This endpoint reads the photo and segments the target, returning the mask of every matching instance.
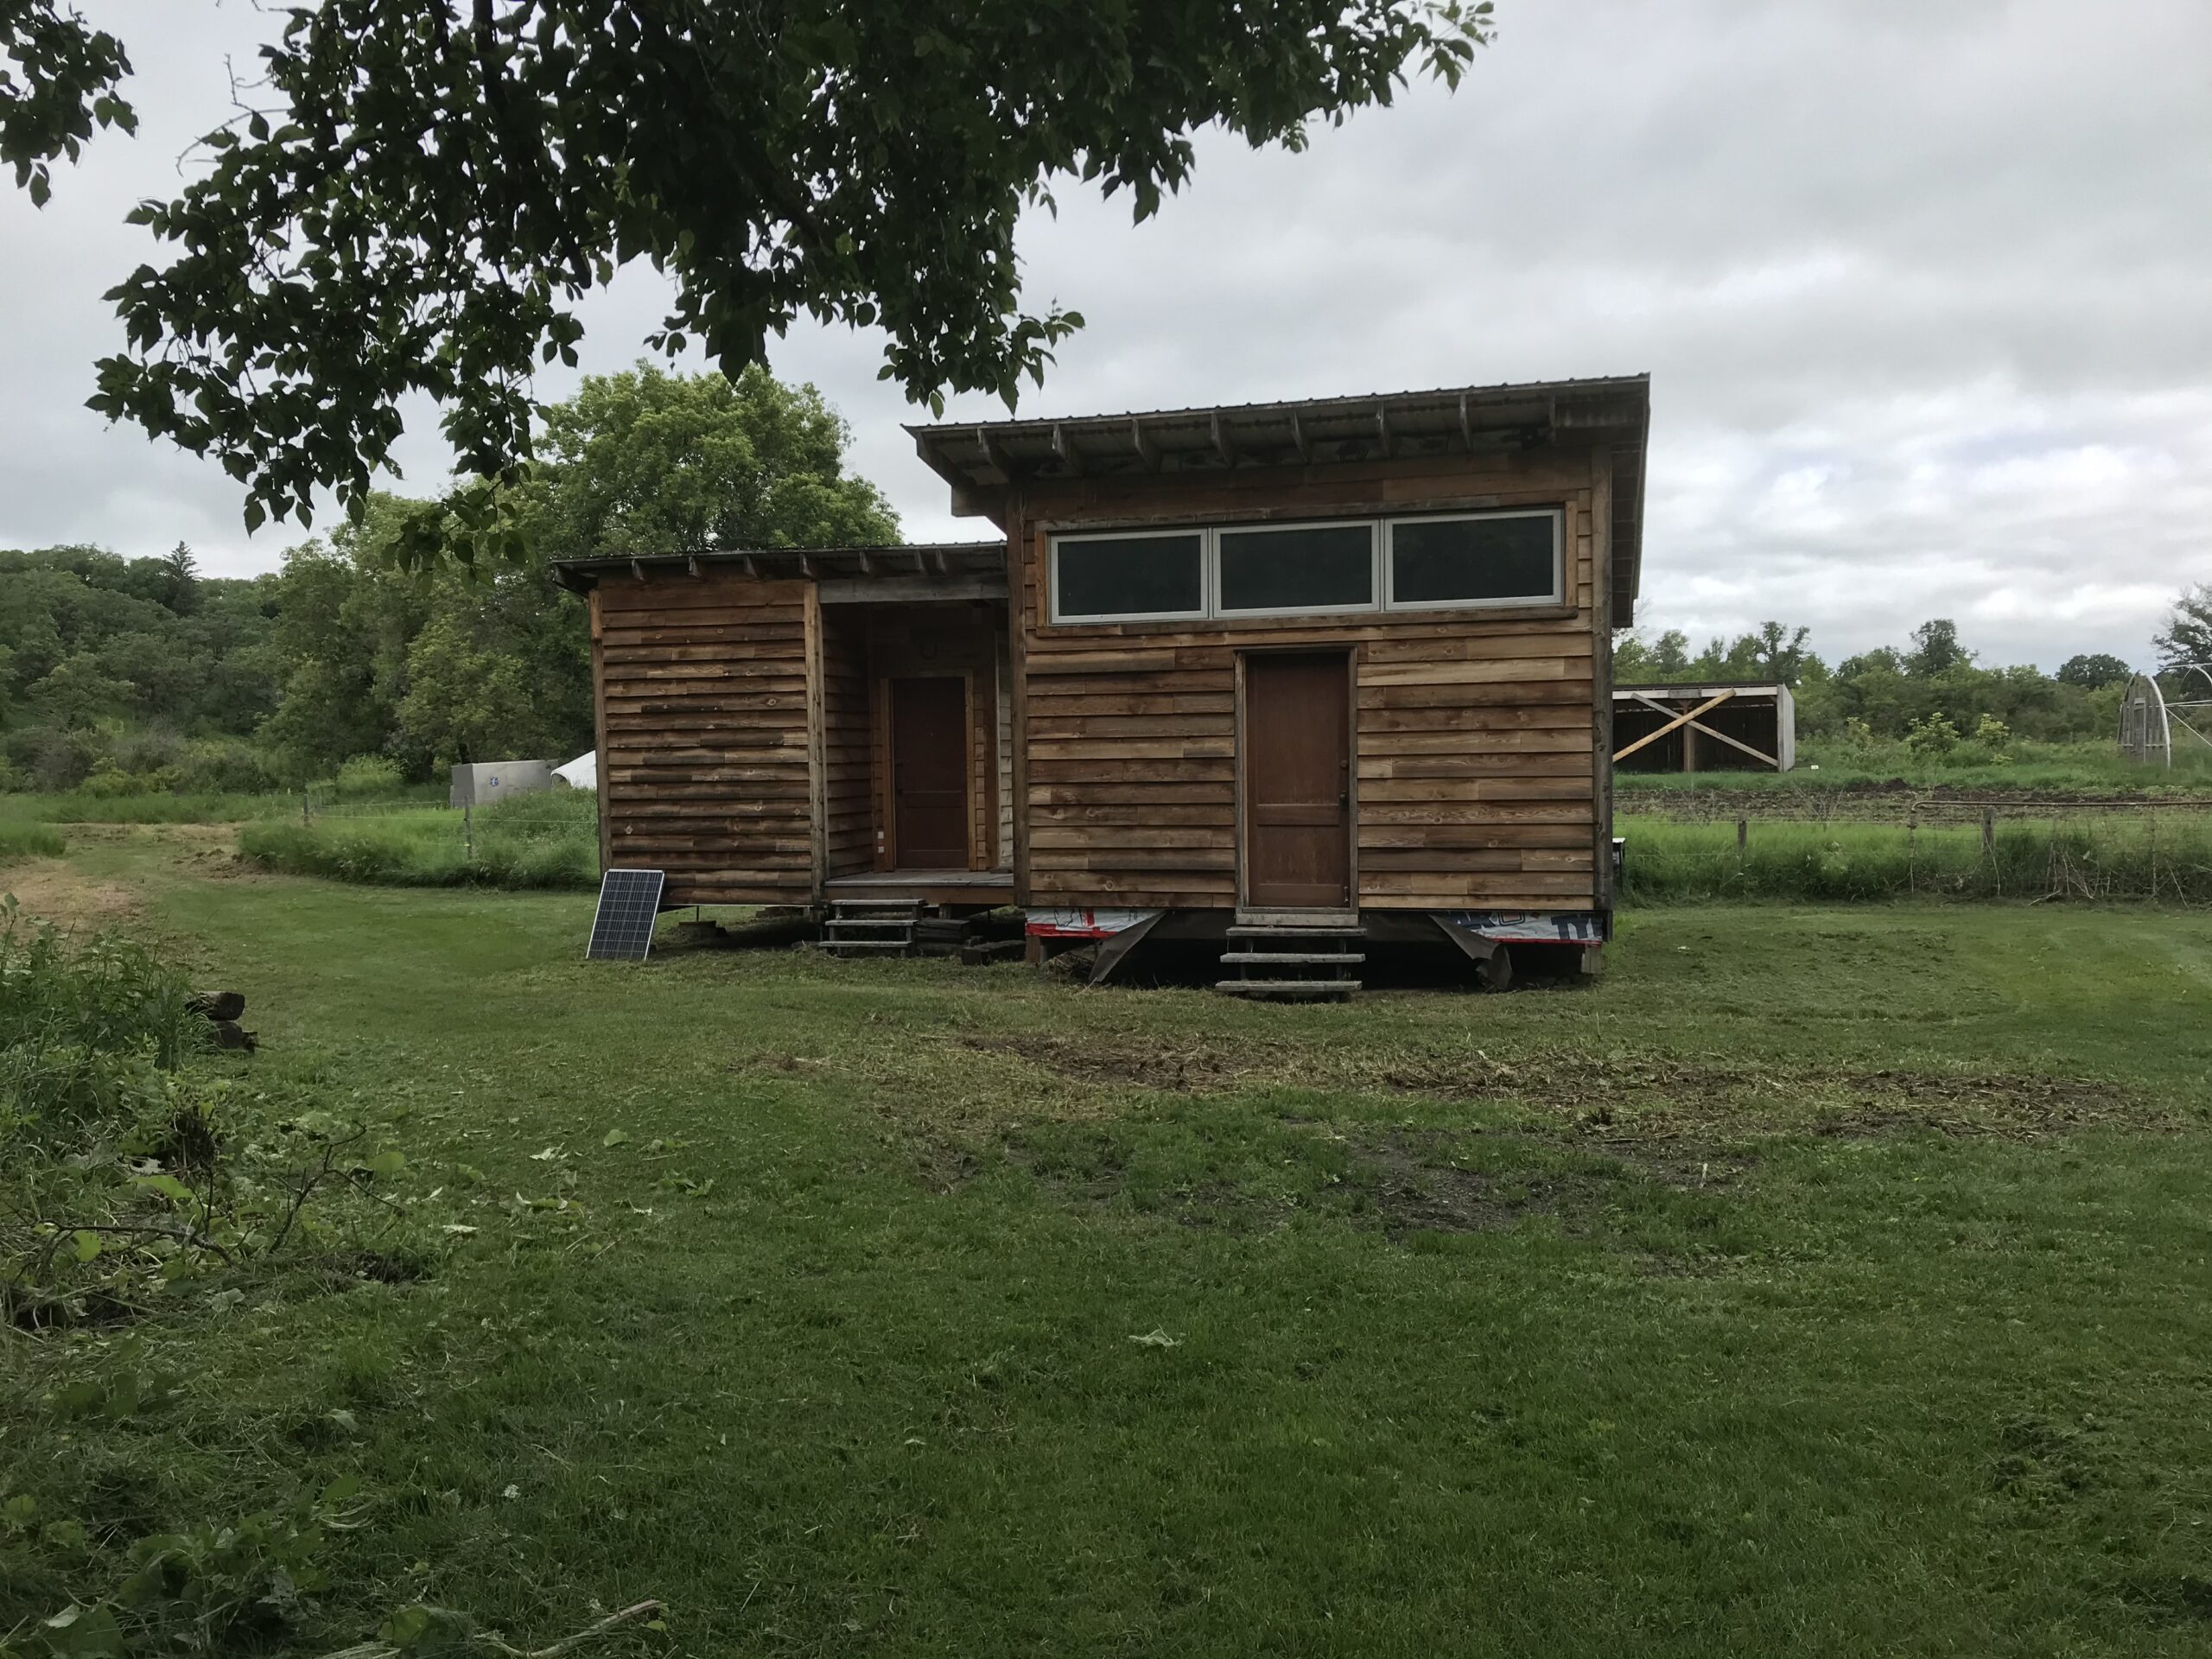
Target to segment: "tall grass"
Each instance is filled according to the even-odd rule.
[[[1999,822],[1986,842],[1981,826],[1751,822],[1740,849],[1734,823],[1678,822],[1653,817],[1624,817],[1616,826],[1626,842],[1620,898],[1629,905],[1735,899],[1809,903],[1927,897],[1981,899],[2062,897],[2212,904],[2212,817],[2126,816]]]
[[[64,835],[42,823],[11,823],[0,820],[0,863],[38,856],[58,857],[67,849]]]
[[[127,1118],[149,1091],[149,1069],[169,1070],[207,1028],[187,1007],[188,987],[181,973],[137,944],[106,935],[79,949],[69,948],[58,930],[30,921],[10,905],[0,906],[0,1147],[27,1135],[35,1140]]]
[[[2158,795],[2212,792],[2212,747],[2177,744],[2172,768],[2149,768],[2127,760],[2112,742],[2051,743],[2015,739],[1996,752],[1969,741],[1944,754],[1915,750],[1899,741],[1855,746],[1829,739],[1801,741],[1796,769],[1789,772],[1719,771],[1692,773],[1615,771],[1615,787],[1624,798],[1649,792],[1787,791],[1891,787],[1911,790],[1955,789],[1998,792],[2028,791]]]
[[[73,790],[62,793],[0,795],[0,823],[216,823],[237,822],[300,812],[300,797],[296,794],[183,794],[107,795]]]
[[[327,810],[305,823],[273,820],[250,823],[241,831],[240,849],[248,859],[271,869],[368,884],[410,887],[482,886],[514,888],[591,888],[598,880],[596,795],[591,791],[556,790],[519,797],[473,812],[466,823],[461,812],[443,809],[404,809],[353,813]]]

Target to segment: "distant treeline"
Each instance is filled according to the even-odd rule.
[[[2106,653],[2074,655],[2050,675],[2033,665],[1984,666],[1963,644],[1954,621],[1938,619],[1915,627],[1907,645],[1862,652],[1831,665],[1808,647],[1811,630],[1770,621],[1732,640],[1715,639],[1694,655],[1681,632],[1624,634],[1615,644],[1615,678],[1623,684],[1706,680],[1747,680],[1789,684],[1796,692],[1799,733],[1807,737],[1915,741],[1938,749],[1960,741],[2000,744],[2010,737],[2055,742],[2113,737],[2125,688],[2135,671],[2126,662]],[[2180,596],[2168,625],[2152,644],[2167,671],[2212,655],[2212,591],[2199,588]]]
[[[245,579],[205,578],[182,546],[167,558],[128,560],[91,547],[0,552],[0,788],[248,791],[301,785],[363,754],[385,758],[394,777],[424,776],[451,758],[574,753],[591,743],[588,663],[580,606],[546,581],[543,568],[504,569],[476,582],[454,572],[418,580],[369,557],[363,531],[349,528],[290,552],[281,572]]]
[[[587,381],[576,399],[548,411],[543,466],[524,489],[527,556],[496,568],[407,573],[386,554],[404,502],[379,497],[361,520],[289,550],[278,572],[247,579],[206,578],[182,544],[164,558],[126,559],[92,547],[0,552],[0,789],[238,792],[297,786],[340,773],[419,781],[454,761],[575,755],[594,741],[584,606],[550,580],[550,561],[570,555],[895,541],[898,524],[874,487],[842,472],[847,430],[811,387],[785,387],[758,369],[740,378],[670,376],[643,367]]]

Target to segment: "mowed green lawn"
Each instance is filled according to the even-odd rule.
[[[802,951],[664,953],[645,966],[582,963],[588,897],[351,888],[295,878],[205,880],[124,842],[73,853],[96,875],[146,882],[152,924],[250,997],[262,1087],[314,1086],[409,1149],[422,1230],[454,1243],[429,1278],[169,1315],[148,1334],[190,1374],[181,1418],[86,1450],[35,1413],[12,1425],[13,1456],[152,1522],[237,1511],[350,1471],[374,1495],[367,1526],[335,1541],[322,1650],[416,1599],[466,1609],[530,1646],[645,1596],[664,1599],[671,1628],[600,1650],[675,1654],[2203,1653],[2212,1643],[2212,922],[2201,913],[2048,906],[1677,909],[1630,915],[1599,982],[1493,997],[1406,991],[1322,1009],[1243,1006],[1198,990],[1089,990],[1013,967],[824,962]]]

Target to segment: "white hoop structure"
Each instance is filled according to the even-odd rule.
[[[2169,696],[2154,677],[2139,673],[2129,683],[2121,708],[2118,742],[2124,755],[2137,763],[2171,767],[2177,730],[2186,735],[2183,742],[2212,749],[2212,739],[2205,729],[2212,727],[2212,664],[2183,664],[2168,671],[2174,692]]]
[[[2120,710],[2119,744],[2124,756],[2133,762],[2165,767],[2171,765],[2171,718],[2160,688],[2151,676],[2138,673],[2129,683]]]

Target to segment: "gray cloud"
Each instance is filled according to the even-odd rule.
[[[1742,0],[1503,0],[1500,37],[1454,97],[1426,85],[1287,156],[1205,136],[1196,184],[1145,226],[1071,186],[1022,232],[1032,304],[1058,298],[1090,321],[1023,413],[1067,413],[1649,369],[1656,379],[1645,616],[1701,636],[1777,617],[1808,623],[1831,656],[1897,639],[1925,616],[1951,614],[1987,658],[2044,662],[2094,649],[2139,660],[2167,601],[2212,572],[2212,11],[2196,0],[2131,0],[2088,14],[2049,0],[1771,3]],[[224,106],[223,52],[244,54],[268,19],[247,8],[144,1],[97,9],[133,45],[148,129],[136,143],[104,140],[43,214],[0,195],[0,543],[94,539],[137,553],[188,538],[218,569],[266,568],[289,534],[242,535],[233,488],[213,468],[102,426],[79,406],[116,332],[97,294],[147,251],[118,220],[131,199],[173,187],[176,152]],[[913,411],[876,378],[878,340],[804,327],[777,349],[779,372],[819,384],[854,424],[856,466],[885,485],[915,535],[969,534],[898,427]],[[587,370],[622,366],[662,308],[657,281],[635,271],[588,308]],[[433,488],[445,459],[426,410],[407,442],[410,486]],[[988,418],[996,404],[967,397],[952,412]]]

